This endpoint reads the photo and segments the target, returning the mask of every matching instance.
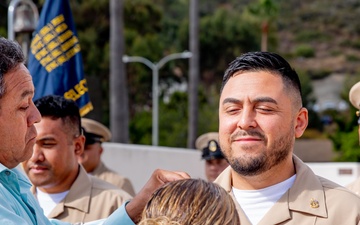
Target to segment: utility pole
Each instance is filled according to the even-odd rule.
[[[190,0],[189,10],[190,12],[190,17],[189,19],[190,23],[189,27],[190,41],[189,45],[190,51],[194,54],[190,60],[189,64],[188,99],[188,127],[187,148],[195,148],[195,141],[197,136],[198,122],[198,94],[199,72],[199,13],[198,0]]]
[[[125,50],[123,12],[123,8],[124,0],[110,0],[110,127],[112,134],[112,142],[129,143],[129,113],[127,79],[124,62],[123,64],[122,60]]]

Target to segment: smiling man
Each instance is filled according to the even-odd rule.
[[[73,223],[80,222],[88,222],[101,219],[106,218],[126,201],[132,197],[124,191],[104,181],[88,175],[85,170],[77,161],[77,157],[82,154],[84,150],[85,138],[81,131],[81,123],[79,109],[74,101],[68,100],[61,96],[46,96],[34,101],[43,118],[39,123],[35,124],[38,134],[31,158],[23,163],[23,167],[30,180],[33,184],[32,191],[37,198],[47,217]]]
[[[360,198],[339,185],[317,176],[299,159],[293,153],[295,139],[301,137],[308,124],[308,110],[302,106],[301,87],[298,75],[282,57],[274,53],[262,52],[251,52],[242,55],[233,61],[225,73],[221,90],[219,109],[219,134],[220,148],[230,165],[215,181],[227,190],[232,196],[237,205],[242,225],[257,224],[261,225],[276,224],[314,224],[318,225],[333,224],[359,224],[360,218]]]

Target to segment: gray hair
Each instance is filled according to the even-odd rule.
[[[5,93],[6,88],[4,84],[4,75],[9,72],[16,68],[19,64],[24,63],[25,59],[25,57],[20,46],[17,42],[6,39],[7,38],[0,37],[0,99],[2,98]]]

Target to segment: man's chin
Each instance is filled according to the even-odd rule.
[[[254,159],[250,162],[246,162],[242,160],[240,161],[238,160],[230,161],[231,168],[239,174],[245,176],[254,176],[259,174],[263,172],[264,170],[264,162],[261,160],[254,160]]]
[[[48,180],[40,179],[37,177],[36,178],[29,176],[29,178],[32,184],[36,187],[46,187],[50,184],[47,183],[50,183],[46,181]]]

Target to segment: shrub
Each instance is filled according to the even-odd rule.
[[[310,58],[315,56],[315,52],[313,48],[311,46],[307,45],[303,44],[305,45],[300,45],[296,47],[295,51],[295,55],[299,57],[301,57]]]

